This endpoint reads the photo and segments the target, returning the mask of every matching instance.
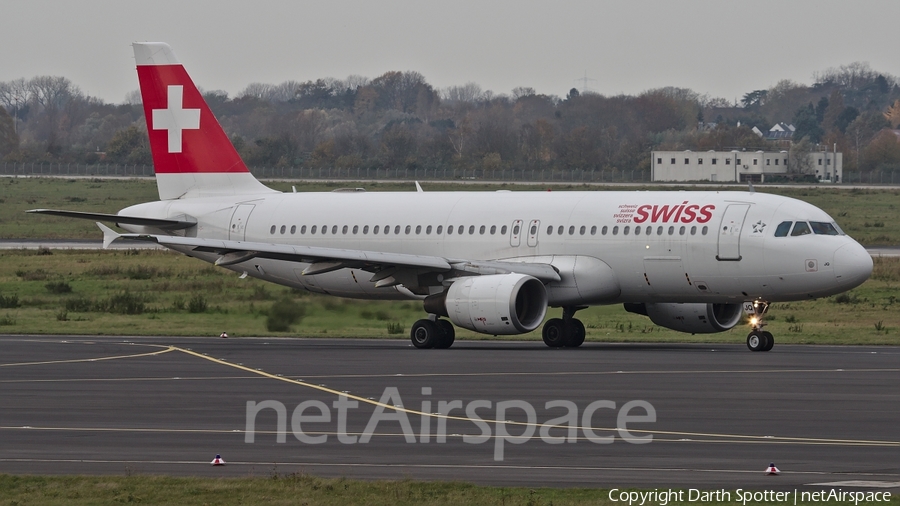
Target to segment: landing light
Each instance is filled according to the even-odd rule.
[[[754,316],[750,318],[750,325],[752,326],[756,326],[758,323],[758,318]]]

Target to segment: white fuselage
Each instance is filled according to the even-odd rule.
[[[834,222],[824,211],[802,201],[763,193],[731,192],[509,192],[400,192],[271,193],[262,195],[171,200],[142,204],[122,210],[119,214],[166,218],[189,215],[199,222],[187,235],[205,238],[435,256],[465,260],[510,260],[549,263],[570,276],[559,283],[582,286],[595,285],[594,295],[573,303],[571,295],[554,298],[553,283],[548,284],[551,305],[635,302],[736,302],[760,298],[772,302],[813,298],[840,293],[865,281],[873,266],[867,252],[849,236],[816,234],[776,237],[774,231],[781,222]],[[340,296],[366,298],[408,298],[416,296],[402,287],[376,288],[369,272],[358,269],[344,269],[317,275],[300,275],[309,264],[268,259],[252,259],[226,268],[277,283]],[[183,249],[184,253],[213,262],[218,255]],[[605,269],[613,273],[600,280],[591,280],[591,272]],[[160,232],[154,229],[122,225],[135,233]],[[603,292],[601,284],[618,283],[617,290]],[[571,268],[578,258],[591,260]]]

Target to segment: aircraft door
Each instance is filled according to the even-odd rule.
[[[521,235],[522,231],[521,229],[523,225],[523,220],[515,220],[512,224],[510,231],[510,245],[513,247],[519,247],[521,242]]]
[[[255,206],[251,204],[241,204],[236,207],[231,219],[231,222],[229,228],[229,239],[232,240],[244,241],[246,237],[246,229],[248,220],[251,213]]]
[[[540,224],[540,220],[532,220],[529,225],[528,230],[527,244],[529,247],[533,247],[537,246],[538,242],[538,237]]]
[[[731,204],[726,209],[719,227],[718,238],[718,249],[717,260],[724,261],[737,261],[741,260],[740,247],[740,236],[745,217],[750,206],[749,204]]]

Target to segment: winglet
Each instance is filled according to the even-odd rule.
[[[415,181],[415,185],[416,185],[417,192],[424,192],[424,191],[420,185],[418,181]]]
[[[120,237],[120,234],[108,227],[99,222],[95,222],[102,231],[104,236],[103,243],[103,248],[106,249],[117,239]]]

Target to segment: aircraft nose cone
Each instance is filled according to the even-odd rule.
[[[857,243],[843,245],[835,251],[833,267],[837,282],[843,285],[848,285],[847,289],[860,285],[870,276],[873,269],[873,261],[870,255],[862,246]]]

